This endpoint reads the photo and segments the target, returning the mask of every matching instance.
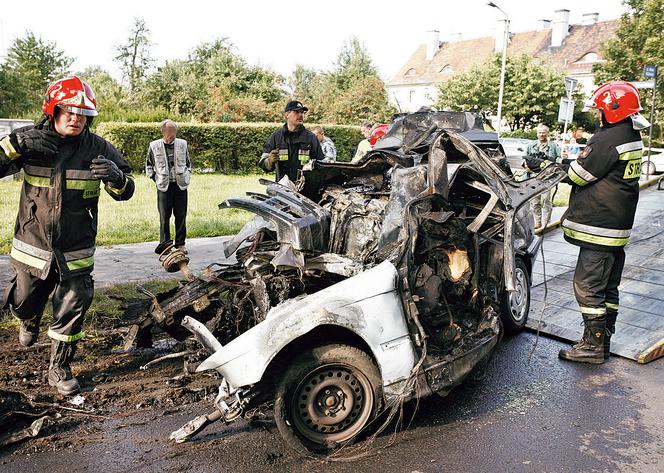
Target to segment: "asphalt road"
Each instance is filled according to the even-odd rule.
[[[664,472],[664,358],[644,366],[615,356],[603,366],[580,365],[559,361],[556,353],[565,343],[541,337],[529,363],[529,355],[535,341],[535,334],[523,333],[500,344],[481,381],[462,385],[444,399],[435,396],[421,402],[412,421],[394,435],[387,433],[379,437],[365,458],[350,462],[299,459],[284,448],[272,425],[252,426],[242,421],[231,426],[213,425],[188,444],[174,445],[167,441],[168,434],[201,411],[201,402],[172,414],[147,410],[137,418],[116,418],[103,422],[101,429],[81,430],[80,440],[64,450],[26,455],[0,455],[0,470],[7,473],[32,471],[69,472],[85,471],[234,472],[423,472]],[[411,413],[415,408],[411,403],[406,410]]]

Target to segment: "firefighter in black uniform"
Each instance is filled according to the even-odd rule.
[[[89,123],[97,114],[94,93],[87,83],[74,76],[56,82],[48,88],[42,108],[46,117],[39,125],[17,129],[0,141],[0,177],[24,170],[24,178],[10,256],[15,274],[6,292],[6,305],[20,321],[19,342],[24,346],[31,346],[38,339],[40,319],[48,299],[52,293],[53,319],[47,334],[52,339],[48,381],[60,394],[69,395],[79,391],[79,385],[70,368],[77,342],[84,336],[82,329],[84,316],[93,299],[93,283],[92,276],[97,228],[97,214],[101,182],[108,194],[115,200],[128,200],[134,192],[134,184],[130,175],[131,169],[120,153],[110,143],[89,131]]]
[[[596,90],[586,107],[598,110],[600,126],[578,158],[566,164],[568,179],[573,186],[567,211],[561,220],[565,240],[580,247],[573,283],[575,295],[581,311],[585,327],[583,338],[569,349],[560,350],[559,356],[566,360],[599,364],[609,358],[610,340],[615,328],[619,305],[618,289],[625,261],[624,247],[628,241],[633,223],[639,194],[639,179],[641,174],[642,142],[639,131],[650,125],[639,113],[641,109],[637,88],[627,82],[614,81],[603,85]]]
[[[263,147],[263,153],[259,161],[259,167],[268,172],[276,169],[276,181],[280,181],[286,175],[293,183],[298,179],[300,170],[310,160],[321,160],[325,158],[320,143],[314,134],[303,127],[304,115],[308,110],[300,101],[289,101],[284,110],[286,122],[283,126],[270,135]]]

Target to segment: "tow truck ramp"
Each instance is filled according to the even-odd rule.
[[[653,188],[641,192],[635,223],[629,243],[626,248],[626,261],[620,288],[620,307],[615,333],[611,341],[611,353],[643,364],[664,356],[664,195]],[[527,327],[535,331],[540,324],[540,332],[569,341],[578,341],[582,335],[581,317],[574,294],[572,281],[579,248],[564,241],[561,228],[544,235],[543,242],[548,294],[544,314],[539,325],[545,293],[541,253],[533,270],[530,311]]]

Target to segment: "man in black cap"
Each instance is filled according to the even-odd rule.
[[[284,110],[284,115],[286,122],[283,126],[270,135],[264,145],[263,152],[258,165],[264,170],[270,172],[276,169],[276,181],[280,181],[286,175],[291,181],[295,182],[303,165],[311,159],[316,160],[321,160],[325,158],[319,141],[313,133],[303,127],[304,115],[308,110],[301,102],[294,100],[288,102]]]

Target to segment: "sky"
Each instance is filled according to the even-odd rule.
[[[195,45],[228,36],[238,52],[250,63],[266,66],[284,75],[289,75],[297,63],[323,71],[332,68],[343,42],[356,35],[369,52],[383,79],[388,81],[407,60],[417,46],[426,42],[426,31],[439,30],[441,41],[460,32],[462,40],[493,35],[501,13],[480,0],[443,1],[405,0],[382,0],[378,2],[341,0],[322,2],[247,0],[229,2],[132,0],[98,1],[67,3],[32,0],[27,4],[17,0],[5,0],[0,11],[0,61],[4,60],[6,49],[28,30],[48,41],[53,41],[74,60],[73,71],[97,64],[119,79],[120,73],[114,58],[116,46],[125,41],[135,17],[143,18],[148,25],[153,43],[152,54],[157,66],[168,60],[183,59]],[[513,32],[535,30],[539,19],[554,19],[554,10],[570,9],[570,24],[580,23],[582,13],[598,12],[600,21],[619,18],[626,10],[621,0],[543,1],[495,0],[496,4],[508,14]]]

